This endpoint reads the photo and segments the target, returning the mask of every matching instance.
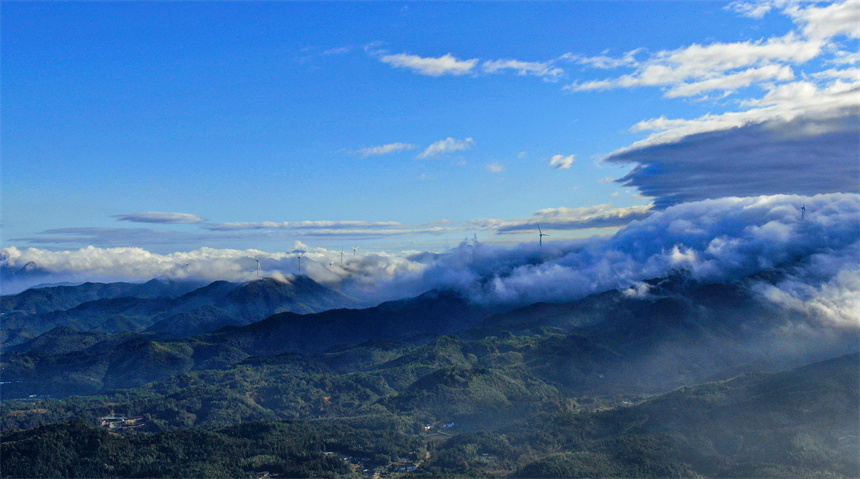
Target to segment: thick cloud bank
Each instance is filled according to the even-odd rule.
[[[858,191],[860,138],[860,83],[848,84],[837,82],[831,87],[822,90],[807,82],[799,82],[776,89],[763,99],[752,103],[757,107],[743,112],[736,112],[690,120],[671,120],[663,118],[642,122],[633,129],[659,131],[645,140],[610,155],[604,161],[636,165],[621,181],[627,186],[637,187],[643,195],[655,198],[655,206],[659,208],[678,203],[719,197],[785,194],[812,195],[822,193]]]
[[[619,58],[570,56],[568,60],[598,68],[621,70],[608,78],[570,84],[565,88],[572,91],[594,91],[621,88],[661,88],[664,98],[689,98],[712,103],[724,113],[708,113],[696,118],[669,118],[665,116],[644,120],[631,127],[633,132],[651,132],[646,138],[610,154],[605,161],[634,167],[620,182],[653,199],[656,210],[679,203],[732,196],[791,194],[809,195],[860,191],[860,161],[860,73],[856,39],[860,38],[860,2],[849,0],[838,2],[811,2],[788,0],[733,2],[729,8],[745,16],[760,18],[772,10],[793,22],[793,31],[757,40],[695,44],[649,53],[638,48]]]
[[[621,180],[627,186],[636,186],[643,195],[656,198],[655,206],[660,207],[681,202],[720,197],[728,193],[739,196],[788,193],[811,194],[845,191],[857,191],[860,166],[858,160],[860,123],[855,116],[851,121],[854,128],[813,136],[792,136],[773,130],[762,124],[750,125],[723,131],[694,134],[676,143],[655,145],[615,155],[609,160],[615,162],[636,162],[637,166]]]
[[[779,285],[780,298],[771,290],[768,297],[796,307],[817,307],[821,313],[831,306],[840,321],[860,322],[858,309],[849,307],[860,299],[857,277],[860,270],[860,194],[830,194],[811,197],[771,196],[709,200],[677,205],[630,224],[609,239],[597,239],[576,243],[545,243],[543,249],[534,244],[505,249],[481,245],[465,245],[437,259],[419,274],[424,285],[453,286],[467,292],[478,301],[526,304],[538,301],[568,301],[593,293],[618,288],[638,288],[642,280],[683,272],[702,282],[728,282],[765,271],[780,270],[790,279]]]
[[[852,327],[860,326],[860,194],[837,193],[808,197],[779,195],[709,200],[679,204],[630,224],[611,237],[568,242],[529,243],[508,248],[470,241],[443,253],[358,254],[314,248],[298,243],[294,249],[306,251],[302,258],[301,273],[372,302],[416,295],[434,288],[454,289],[483,304],[523,305],[539,301],[571,301],[592,293],[621,288],[638,295],[648,294],[641,281],[682,272],[702,282],[728,282],[763,272],[779,271],[782,277],[776,284],[762,283],[758,292],[774,303]],[[11,247],[3,250],[5,271],[13,271],[31,262],[57,277],[97,280],[126,279],[142,280],[161,275],[176,278],[250,280],[256,277],[256,256],[261,258],[262,275],[280,277],[299,273],[298,259],[294,253],[205,249],[159,256],[138,248],[86,248],[76,251],[53,252],[34,248],[21,250]]]

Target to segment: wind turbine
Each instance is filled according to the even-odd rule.
[[[303,250],[295,250],[292,252],[297,254],[298,262],[298,267],[300,273],[301,271],[301,260],[302,256],[307,252]]]
[[[538,224],[539,234],[539,246],[542,247],[542,237],[545,236],[550,236],[547,234],[542,233],[542,231],[539,225]]]
[[[353,249],[353,254],[355,257],[357,249],[359,249],[359,247],[355,247],[351,248]]]
[[[805,207],[805,203],[803,203],[803,204],[800,210],[801,210],[801,219],[803,220],[805,217],[805,213],[806,209]]]
[[[255,262],[256,260],[257,266],[257,278],[259,281],[260,277],[260,261],[262,257],[254,257]]]

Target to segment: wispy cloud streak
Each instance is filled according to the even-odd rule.
[[[206,219],[196,215],[185,213],[148,212],[147,212],[142,212],[123,215],[115,215],[118,221],[125,221],[145,223],[180,224],[191,224],[204,222]]]
[[[425,149],[422,153],[417,156],[418,159],[423,159],[445,155],[456,152],[469,150],[475,143],[471,137],[459,140],[449,137],[445,139],[435,142]]]
[[[381,155],[416,149],[419,145],[397,142],[388,144],[365,148],[355,151],[364,158]]]
[[[616,208],[610,204],[604,204],[595,206],[576,208],[554,208],[538,210],[532,217],[512,220],[490,219],[484,219],[474,220],[469,223],[469,227],[482,230],[491,230],[500,233],[518,233],[524,231],[537,231],[538,224],[545,230],[575,230],[584,229],[618,227],[626,225],[632,221],[643,219],[651,213],[651,205],[645,205],[621,208]]]
[[[288,222],[276,222],[267,221],[263,222],[242,222],[205,225],[204,228],[209,230],[216,231],[256,230],[263,229],[317,229],[321,228],[330,229],[353,229],[357,228],[368,229],[379,229],[405,226],[401,223],[397,222],[346,221],[310,221]]]
[[[403,53],[397,54],[380,55],[379,60],[382,62],[398,68],[405,68],[422,75],[438,77],[448,75],[452,75],[456,76],[470,74],[478,63],[478,59],[460,60],[449,53],[438,57],[422,57],[415,55]]]

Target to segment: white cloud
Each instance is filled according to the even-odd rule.
[[[555,81],[564,74],[563,69],[554,66],[549,62],[527,62],[511,59],[486,61],[481,65],[485,73],[495,73],[505,69],[515,70],[518,75],[530,75],[543,77],[551,81]]]
[[[619,181],[628,186],[636,186],[642,194],[654,198],[658,208],[681,202],[728,196],[750,196],[766,194],[806,194],[858,191],[860,136],[860,85],[835,84],[822,91],[806,81],[779,86],[762,99],[748,102],[753,107],[746,111],[704,116],[693,120],[660,118],[641,122],[633,128],[638,131],[658,130],[647,138],[611,154],[603,161],[635,165],[633,169]]]
[[[856,83],[860,83],[860,68],[845,68],[843,69],[830,69],[814,73],[812,76],[817,78],[834,79],[839,79],[848,80]]]
[[[181,224],[190,224],[204,222],[206,219],[196,215],[183,213],[149,212],[142,212],[123,215],[114,215],[120,221],[124,221],[148,223]]]
[[[564,75],[564,70],[554,65],[554,60],[529,62],[513,59],[484,60],[479,70],[478,66],[481,60],[477,58],[462,60],[449,53],[439,57],[424,57],[405,53],[391,54],[379,48],[380,44],[372,44],[365,47],[367,53],[377,58],[382,62],[400,68],[407,68],[418,74],[437,77],[448,75],[460,76],[482,72],[489,74],[499,73],[506,70],[514,71],[517,75],[526,76],[536,76],[548,81],[556,81]]]
[[[627,52],[623,56],[615,58],[604,55],[592,56],[593,57],[582,56],[571,53],[567,53],[562,55],[561,59],[572,61],[579,64],[587,65],[594,68],[607,69],[613,69],[623,67],[630,67],[637,66],[639,62],[635,56],[643,52],[641,48]]]
[[[725,283],[766,271],[787,270],[799,281],[819,289],[842,272],[860,269],[856,252],[860,242],[860,194],[831,194],[812,197],[786,196],[766,196],[747,198],[726,198],[677,205],[630,223],[613,236],[573,242],[548,241],[539,249],[536,234],[534,241],[514,247],[499,247],[484,243],[467,242],[443,255],[428,255],[423,261],[427,265],[418,273],[399,277],[379,286],[401,296],[437,288],[456,289],[476,301],[489,303],[528,304],[540,301],[561,302],[616,288],[627,289],[646,280],[681,273],[703,282]],[[537,220],[545,231],[558,228],[546,222],[554,215],[562,217],[582,214],[564,209],[552,209],[527,220],[520,228],[537,232]],[[798,207],[806,204],[807,216],[802,220]],[[844,287],[851,287],[851,281],[843,281]],[[853,304],[833,300],[832,304]],[[854,297],[860,292],[848,289]]]
[[[666,97],[671,98],[695,96],[708,91],[719,90],[730,91],[768,80],[786,81],[795,78],[791,67],[784,65],[766,65],[758,68],[752,68],[734,73],[723,75],[692,83],[682,83],[675,86],[666,92]]]
[[[492,164],[487,164],[485,167],[486,170],[492,173],[500,173],[506,170],[505,166],[497,163],[490,163]]]
[[[666,92],[667,97],[688,96],[715,89],[732,89],[763,80],[791,78],[781,63],[802,64],[820,55],[825,45],[821,40],[798,37],[794,32],[784,36],[757,42],[715,43],[704,45],[696,44],[670,51],[660,51],[638,64],[634,73],[614,78],[569,84],[565,89],[573,91],[603,90],[615,88],[652,87],[673,87]],[[690,82],[700,87],[684,86]]]
[[[821,7],[816,4],[808,5],[793,5],[785,10],[796,22],[803,27],[803,33],[810,38],[825,39],[843,35],[853,38],[860,38],[860,2],[853,0],[846,0],[839,3],[834,3]]]
[[[758,289],[776,305],[809,312],[817,321],[837,323],[842,327],[860,328],[857,305],[860,289],[856,272],[860,270],[860,194],[829,194],[810,197],[775,195],[744,198],[725,198],[680,204],[633,220],[613,236],[569,242],[553,241],[538,247],[537,239],[511,248],[476,242],[465,243],[443,254],[412,252],[397,254],[345,255],[342,267],[338,262],[340,251],[312,247],[296,242],[293,248],[307,251],[302,261],[302,272],[321,282],[340,283],[343,291],[381,300],[413,296],[432,289],[453,289],[480,303],[518,305],[544,301],[561,302],[612,289],[638,288],[642,281],[682,273],[703,283],[727,283],[764,272],[785,274],[784,280],[775,283],[776,291],[763,285]],[[78,279],[146,279],[162,275],[175,278],[225,279],[235,281],[252,279],[256,271],[255,256],[263,256],[264,273],[289,275],[297,272],[295,253],[205,248],[161,255],[138,248],[86,248],[70,251],[7,247],[2,252],[4,267],[20,267],[31,261],[57,275],[74,275]],[[638,212],[601,205],[591,209],[559,208],[540,210],[532,218],[486,226],[536,231],[536,220],[546,230],[562,228],[573,221],[615,214],[628,220]],[[803,203],[807,214],[802,218],[798,207]]]
[[[467,224],[469,228],[495,231],[499,233],[513,233],[530,230],[537,230],[537,226],[541,225],[545,230],[571,230],[614,227],[624,226],[632,221],[646,218],[651,212],[651,205],[644,205],[621,208],[615,208],[611,203],[577,208],[550,208],[536,211],[532,217],[512,220],[492,219],[484,219],[474,220]]]
[[[840,50],[833,53],[832,58],[828,60],[828,63],[838,65],[853,65],[860,64],[860,52],[856,51],[848,51]]]
[[[604,161],[633,164],[635,168],[620,181],[629,186],[636,186],[641,193],[653,198],[658,206],[729,195],[744,196],[787,193],[808,194],[858,191],[857,179],[860,175],[857,152],[860,147],[860,82],[848,83],[837,80],[824,87],[805,81],[783,84],[772,89],[763,97],[742,102],[749,109],[690,119],[670,119],[662,117],[637,123],[631,130],[655,132],[646,138],[609,155]]]
[[[793,67],[807,64],[811,60],[827,54],[831,59],[825,61],[835,64],[856,64],[859,57],[854,49],[846,50],[837,40],[860,38],[860,2],[853,0],[829,3],[788,0],[768,0],[757,2],[740,1],[731,3],[727,8],[748,17],[761,18],[770,11],[778,10],[792,19],[798,29],[782,36],[758,40],[729,43],[716,42],[704,45],[695,44],[671,50],[658,51],[637,62],[636,55],[642,51],[629,52],[620,58],[605,56],[587,57],[566,53],[562,58],[595,68],[633,67],[632,73],[610,78],[574,82],[564,88],[570,91],[604,90],[618,88],[661,87],[666,97],[671,98],[700,96],[711,91],[723,91],[726,96],[740,88],[756,85],[770,90],[774,84],[794,80]]]
[[[847,0],[840,2],[828,2],[825,6],[820,2],[814,2],[799,0],[760,0],[751,2],[745,1],[737,1],[730,4],[727,8],[745,16],[758,19],[774,9],[778,9],[792,18],[795,23],[802,28],[803,35],[813,38],[828,38],[843,35],[855,38],[860,37],[860,4],[855,0]]]
[[[339,55],[346,54],[351,52],[352,48],[347,46],[348,47],[343,47],[333,48],[326,50],[321,53],[324,55]]]
[[[729,4],[726,8],[747,17],[759,19],[776,7],[779,8],[778,3],[784,4],[788,2],[784,1],[777,2],[764,0],[750,1],[736,1]]]
[[[416,157],[419,159],[424,159],[448,154],[459,151],[465,151],[469,149],[474,145],[474,141],[471,137],[461,140],[456,140],[453,138],[449,137],[447,138],[436,142],[432,144],[423,152]]]
[[[324,248],[312,248],[296,240],[290,252],[267,252],[254,249],[246,250],[203,248],[192,251],[157,255],[142,248],[100,248],[92,246],[72,251],[52,251],[36,248],[19,249],[13,246],[2,249],[2,264],[12,267],[32,261],[40,267],[52,272],[55,277],[70,280],[147,280],[157,276],[178,279],[191,278],[205,280],[247,281],[256,278],[256,263],[253,258],[261,258],[264,276],[288,277],[298,273],[297,251],[304,251],[301,272],[320,282],[335,283],[347,280],[361,285],[371,280],[378,282],[387,280],[399,275],[420,271],[425,265],[410,260],[404,255],[391,255],[384,253],[358,255],[344,254],[344,262],[330,265],[334,258],[340,258],[340,250],[328,250]]]
[[[224,232],[259,230],[284,230],[295,236],[323,238],[336,236],[348,238],[360,239],[433,234],[440,234],[450,231],[452,227],[442,226],[437,224],[407,225],[397,222],[341,221],[303,221],[299,222],[244,222],[207,225],[203,228],[211,231]]]
[[[852,265],[849,258],[846,268],[838,270],[837,274],[822,281],[812,281],[807,277],[799,277],[792,275],[776,284],[761,283],[757,285],[757,291],[766,299],[787,309],[802,312],[805,316],[842,327],[855,328],[860,324],[860,269],[855,269],[856,265]],[[808,276],[808,271],[801,271],[801,276]]]
[[[549,164],[557,169],[569,169],[572,165],[575,160],[575,155],[570,155],[566,156],[558,154],[551,157]]]
[[[398,222],[343,221],[323,221],[277,222],[245,222],[227,223],[208,225],[203,228],[214,231],[228,231],[247,230],[270,229],[319,229],[323,228],[328,229],[353,229],[357,228],[368,229],[383,229],[404,227],[404,225]]]
[[[418,148],[418,145],[397,142],[389,144],[365,148],[355,151],[365,158],[371,156],[381,155],[414,149]]]
[[[463,75],[472,73],[479,59],[460,60],[449,53],[438,58],[428,57],[423,57],[402,53],[400,54],[391,54],[379,56],[379,60],[395,67],[410,69],[416,73],[436,77],[446,75]]]
[[[603,283],[614,288],[626,280],[633,284],[644,279],[664,277],[672,271],[685,270],[695,278],[708,282],[730,281],[776,267],[822,256],[842,255],[819,275],[827,278],[847,268],[857,268],[856,250],[860,228],[860,195],[834,194],[806,198],[785,196],[773,196],[749,198],[728,198],[678,205],[630,224],[600,246],[560,252],[562,256],[532,268],[525,262],[504,278],[505,292],[534,297],[535,292],[559,300],[571,293],[566,288],[593,291],[596,284]],[[816,211],[801,219],[797,205],[805,202],[808,211]]]

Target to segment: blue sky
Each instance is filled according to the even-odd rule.
[[[159,255],[205,248],[288,252],[298,247],[386,252],[442,250],[476,234],[482,242],[510,244],[536,241],[538,223],[553,241],[607,234],[674,204],[723,197],[858,192],[858,2],[724,2],[403,2],[2,2],[2,128],[3,248],[20,250],[75,251],[84,248],[136,247]]]

